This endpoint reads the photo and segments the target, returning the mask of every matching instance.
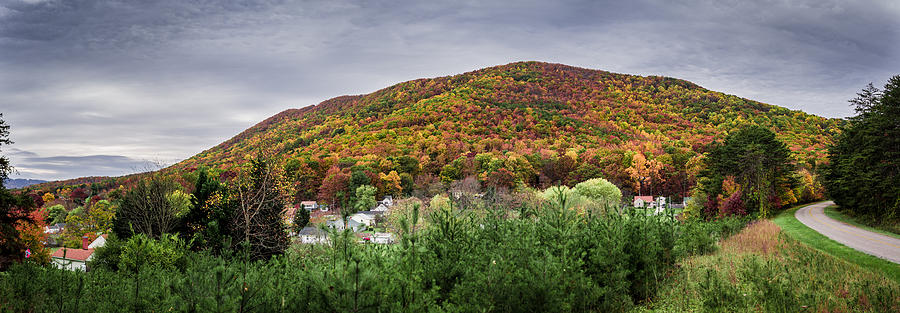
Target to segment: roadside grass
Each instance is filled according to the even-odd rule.
[[[761,220],[753,223],[736,235],[719,242],[720,249],[713,254],[693,256],[685,259],[670,273],[657,293],[656,300],[635,308],[634,312],[894,312],[900,311],[900,283],[886,278],[882,275],[809,247],[785,233],[778,225],[769,220]]]
[[[857,265],[863,268],[882,273],[887,277],[900,284],[900,265],[859,251],[837,242],[823,235],[801,223],[794,215],[798,208],[793,208],[784,211],[777,215],[773,220],[774,223],[778,224],[787,235],[813,248],[843,260]]]
[[[900,234],[891,231],[897,227],[893,226],[881,226],[875,225],[871,226],[864,222],[840,212],[837,205],[827,206],[824,210],[825,215],[835,220],[861,228],[867,230],[888,236],[900,239]]]

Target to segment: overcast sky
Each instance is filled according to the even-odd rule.
[[[853,113],[846,101],[869,82],[881,85],[892,75],[900,74],[900,1],[720,1],[476,1],[439,4],[435,1],[192,1],[184,0],[84,1],[0,0],[0,109],[16,144],[1,147],[17,168],[16,178],[61,179],[93,175],[119,175],[147,169],[147,160],[171,164],[209,148],[281,110],[311,105],[339,95],[368,93],[406,80],[449,75],[521,60],[538,60],[631,74],[668,76],[686,79],[707,88],[827,117],[844,117]]]

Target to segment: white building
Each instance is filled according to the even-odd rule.
[[[319,209],[319,206],[316,201],[301,201],[301,208],[305,209],[308,211],[312,211],[316,209]]]
[[[301,243],[308,244],[324,243],[328,240],[326,232],[316,227],[312,226],[307,226],[300,231],[298,235],[300,239]]]
[[[383,200],[382,200],[377,203],[385,205],[387,207],[393,206],[393,197],[389,195],[386,195]]]
[[[371,238],[371,242],[378,244],[390,244],[394,242],[393,234],[389,233],[375,232]]]
[[[76,270],[87,271],[87,262],[92,259],[95,249],[105,245],[107,235],[100,235],[93,242],[89,241],[87,236],[82,237],[82,248],[80,249],[62,248],[54,252],[51,256],[51,263],[59,268],[70,270]]]
[[[633,202],[633,207],[648,207],[652,206],[653,201],[653,197],[651,196],[635,196]]]
[[[363,211],[355,214],[350,217],[350,222],[356,222],[365,226],[366,227],[372,227],[375,223],[376,215],[379,213],[375,211]]]

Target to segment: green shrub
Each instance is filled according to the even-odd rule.
[[[427,227],[422,227],[415,208],[400,226],[403,235],[395,245],[360,244],[351,232],[331,232],[332,244],[295,246],[285,255],[257,262],[227,252],[220,256],[188,251],[185,241],[167,234],[156,240],[138,234],[123,242],[111,237],[107,247],[99,249],[88,273],[67,271],[24,264],[0,275],[0,306],[3,310],[45,312],[63,310],[72,312],[169,311],[194,312],[348,312],[544,312],[548,311],[621,312],[652,297],[680,255],[710,252],[716,239],[739,228],[742,222],[727,220],[711,223],[695,221],[682,223],[669,216],[649,216],[632,211],[622,214],[612,211],[576,210],[550,204],[530,209],[528,215],[509,218],[506,210],[482,211],[456,209],[451,201],[426,215]]]

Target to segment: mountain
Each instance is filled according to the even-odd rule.
[[[49,182],[44,180],[28,179],[6,179],[3,184],[5,188],[12,189],[16,189],[23,188],[29,186]]]
[[[297,199],[328,198],[361,182],[377,185],[380,193],[402,188],[406,191],[442,181],[447,183],[470,176],[493,185],[542,187],[555,183],[571,184],[592,177],[604,177],[626,189],[651,188],[657,193],[682,194],[691,186],[706,145],[747,124],[757,124],[771,129],[789,146],[798,165],[813,168],[825,158],[825,146],[831,142],[842,122],[705,89],[685,80],[655,76],[636,76],[541,62],[518,62],[451,76],[407,81],[369,94],[334,98],[313,106],[287,110],[269,118],[218,145],[166,169],[173,173],[205,166],[221,173],[243,163],[252,155],[262,153],[286,161],[286,172],[294,183]]]

